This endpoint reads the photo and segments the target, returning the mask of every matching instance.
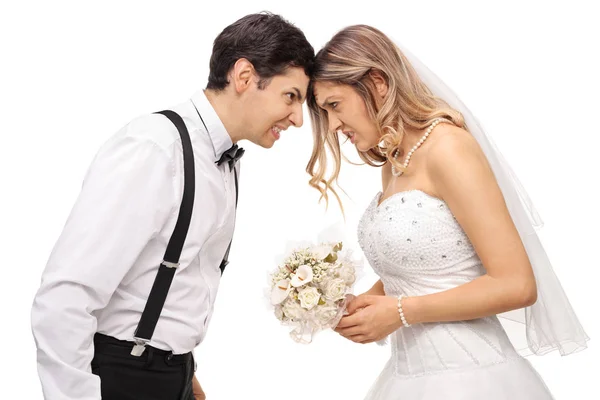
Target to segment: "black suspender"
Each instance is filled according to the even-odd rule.
[[[170,110],[165,110],[157,113],[164,115],[176,126],[182,141],[184,168],[184,189],[178,217],[173,233],[170,239],[144,309],[134,335],[135,345],[130,353],[135,356],[139,356],[143,354],[146,345],[151,339],[167,297],[168,292],[174,277],[189,228],[193,207],[195,191],[195,177],[194,156],[189,133],[182,118],[176,113]],[[231,241],[220,266],[222,274],[228,262],[228,258],[231,246]],[[238,197],[238,180],[236,171],[234,170],[236,193],[236,209]]]
[[[182,140],[184,167],[184,189],[177,222],[166,249],[163,261],[160,266],[138,325],[134,334],[135,345],[130,354],[138,357],[143,353],[145,346],[151,339],[163,307],[176,270],[179,265],[179,260],[189,227],[192,213],[195,191],[195,180],[194,157],[191,142],[188,131],[182,118],[176,112],[165,110],[157,113],[164,114],[176,127]]]

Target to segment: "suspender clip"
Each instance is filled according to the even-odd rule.
[[[177,263],[176,263],[165,261],[163,259],[162,264],[169,268],[174,268],[176,269],[181,264]]]
[[[130,354],[137,357],[141,356],[145,350],[145,347],[149,340],[140,338],[134,337],[135,344]]]

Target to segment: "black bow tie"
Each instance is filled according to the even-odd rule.
[[[231,170],[234,166],[237,161],[242,157],[245,151],[243,148],[239,148],[236,143],[234,145],[223,153],[217,163],[219,166],[224,163],[228,161]]]

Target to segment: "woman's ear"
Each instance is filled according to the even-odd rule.
[[[387,95],[388,91],[388,84],[381,71],[373,69],[369,73],[369,77],[370,77],[379,96],[383,99]]]

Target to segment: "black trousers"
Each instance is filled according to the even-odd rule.
[[[95,354],[92,363],[92,372],[100,377],[101,381],[102,400],[193,400],[192,381],[194,370],[194,361],[192,353],[176,355],[170,352],[147,346],[143,354],[138,357],[130,355],[134,343],[117,339],[112,337],[97,333],[94,337]]]

